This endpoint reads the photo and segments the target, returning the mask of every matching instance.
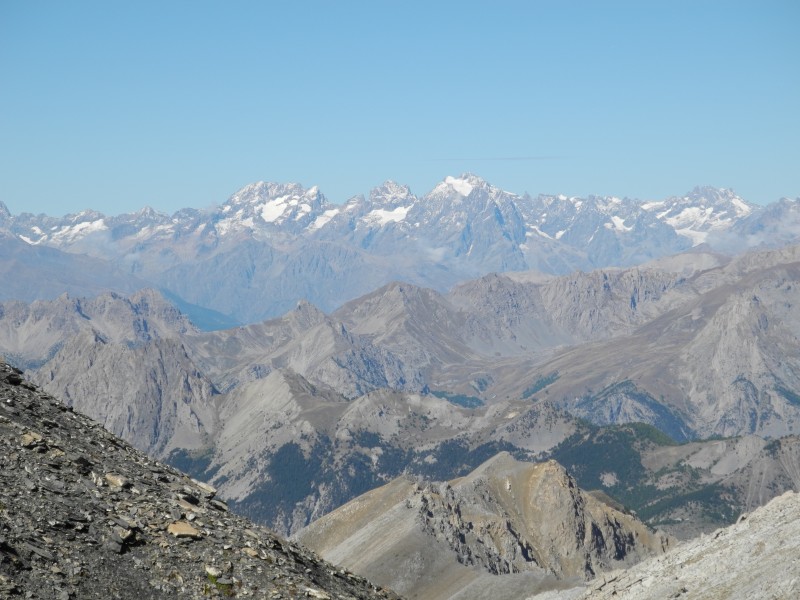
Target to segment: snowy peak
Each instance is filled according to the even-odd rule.
[[[218,211],[217,231],[223,235],[232,230],[255,230],[278,227],[292,233],[301,231],[313,223],[327,209],[327,201],[315,186],[307,190],[297,183],[282,184],[269,182],[259,182],[245,186],[234,194]]]
[[[354,196],[343,204],[329,203],[316,187],[308,189],[297,183],[256,182],[241,188],[224,203],[210,210],[183,209],[169,216],[148,208],[132,214],[109,217],[90,211],[58,218],[28,214],[5,216],[0,209],[0,228],[30,245],[39,245],[110,262],[121,270],[197,304],[230,315],[243,322],[278,316],[304,296],[326,311],[395,279],[445,290],[457,282],[495,272],[538,270],[552,275],[612,266],[626,267],[682,252],[704,241],[717,250],[735,252],[754,245],[774,245],[765,232],[776,230],[782,243],[800,242],[798,209],[790,202],[778,211],[749,205],[730,190],[698,187],[684,195],[646,203],[615,196],[520,195],[508,192],[473,174],[448,175],[425,195],[414,195],[408,187],[389,179],[363,196]],[[239,282],[247,299],[218,282]]]
[[[416,202],[417,198],[411,192],[409,187],[387,179],[381,186],[377,187],[370,191],[370,202],[374,205],[384,208],[391,208],[399,206],[407,206]]]
[[[474,190],[488,191],[494,189],[483,179],[471,173],[465,173],[458,177],[448,176],[440,183],[435,187],[429,195],[444,196],[458,196],[465,198],[471,195]]]
[[[706,242],[710,232],[717,232],[729,229],[738,221],[750,215],[756,209],[729,189],[704,186],[695,188],[683,197],[673,197],[661,202],[649,202],[642,205],[644,209],[653,212],[658,219],[672,227],[678,234],[691,240],[693,246]]]
[[[405,221],[410,211],[418,200],[411,192],[409,187],[390,180],[380,186],[371,190],[368,204],[365,205],[361,221],[368,227],[382,227],[390,223],[399,223]]]

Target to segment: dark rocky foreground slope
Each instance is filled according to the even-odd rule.
[[[75,412],[23,380],[20,373],[0,361],[0,597],[76,599],[93,598],[131,599],[229,597],[347,599],[396,598],[392,593],[377,588],[364,579],[322,561],[311,552],[279,538],[272,533],[228,512],[226,504],[216,499],[214,489],[146,457],[86,417]]]

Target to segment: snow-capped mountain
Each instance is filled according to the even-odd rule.
[[[671,227],[680,235],[690,239],[693,246],[706,242],[710,232],[728,231],[735,223],[754,213],[755,207],[747,203],[729,189],[718,189],[710,187],[697,187],[684,197],[673,197],[661,202],[648,202],[641,206],[647,210],[654,212],[657,218]]]
[[[260,182],[246,186],[237,192],[216,211],[213,223],[218,233],[223,236],[230,232],[244,229],[258,234],[269,232],[297,235],[311,227],[329,206],[328,202],[315,186],[307,190],[298,184],[282,184]]]
[[[280,314],[304,297],[327,311],[394,279],[445,290],[458,282],[493,272],[533,270],[554,274],[612,266],[630,266],[684,251],[703,242],[725,250],[755,245],[760,232],[779,227],[782,244],[799,239],[800,227],[784,226],[776,211],[792,215],[792,203],[758,207],[746,203],[731,190],[699,187],[684,195],[647,203],[627,198],[518,195],[495,187],[473,173],[455,177],[449,175],[424,196],[417,196],[406,186],[391,181],[339,205],[328,201],[316,186],[306,190],[302,185],[259,182],[243,187],[222,204],[210,210],[183,209],[170,216],[149,208],[113,217],[89,210],[59,218],[25,213],[14,217],[0,204],[0,228],[29,245],[50,247],[67,253],[89,255],[194,303],[231,315],[241,321],[253,321]],[[744,235],[748,244],[730,243]]]

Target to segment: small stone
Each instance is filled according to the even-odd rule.
[[[23,542],[21,546],[27,550],[49,561],[54,561],[54,556],[48,551],[31,544]]]
[[[242,549],[243,553],[248,555],[249,556],[254,558],[258,558],[259,556],[258,552],[254,549],[250,547],[246,547]]]
[[[109,536],[111,541],[120,545],[122,545],[124,542],[123,538],[119,534],[117,529],[113,529],[110,534]]]
[[[178,497],[182,500],[194,505],[199,505],[199,499],[196,495],[192,493],[188,487],[184,487],[184,491],[178,494]]]
[[[43,437],[39,434],[30,430],[21,436],[21,440],[22,446],[26,448],[30,448],[42,442]]]
[[[219,578],[222,574],[222,570],[212,565],[205,565],[205,572],[210,576],[215,578]]]
[[[76,468],[77,472],[82,475],[88,475],[91,471],[92,463],[88,459],[83,456],[77,456],[71,459]]]
[[[209,502],[212,507],[222,511],[226,512],[229,510],[227,504],[224,502],[220,501],[216,499],[213,499]]]
[[[5,375],[4,379],[8,384],[17,386],[20,385],[23,381],[22,377],[17,372],[13,372]]]
[[[214,487],[208,484],[198,480],[192,478],[192,483],[197,487],[209,498],[216,496],[217,491]]]
[[[113,473],[108,473],[104,476],[106,481],[110,486],[118,488],[126,488],[130,487],[129,481],[124,477],[120,475]]]
[[[193,511],[198,510],[199,507],[181,499],[177,503],[179,507],[185,511]]]
[[[182,521],[177,521],[170,524],[167,528],[168,533],[178,538],[185,538],[198,539],[202,537],[201,533],[189,523]]]

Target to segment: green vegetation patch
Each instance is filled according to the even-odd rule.
[[[602,490],[602,496],[608,496],[652,525],[671,523],[671,514],[682,509],[701,515],[706,522],[716,525],[730,524],[734,521],[741,507],[736,506],[731,493],[721,484],[703,485],[700,470],[680,463],[651,474],[641,463],[642,453],[653,446],[671,446],[677,443],[653,426],[639,423],[600,427],[586,426],[565,440],[550,453],[550,457],[564,465],[582,488],[589,490]],[[677,484],[666,489],[660,489],[655,485],[661,478],[673,474]],[[603,485],[602,477],[603,473],[615,473],[618,482],[612,486]]]
[[[183,449],[177,449],[172,451],[166,460],[167,464],[198,480],[205,481],[210,480],[219,469],[219,467],[212,469],[210,467],[213,457],[213,447],[200,450],[190,451]]]
[[[539,377],[535,382],[522,393],[522,398],[527,399],[558,380],[560,376],[557,370],[548,375]]]
[[[444,399],[453,404],[456,405],[471,409],[480,407],[484,405],[484,401],[478,397],[444,391],[433,391],[429,392],[440,399]]]

